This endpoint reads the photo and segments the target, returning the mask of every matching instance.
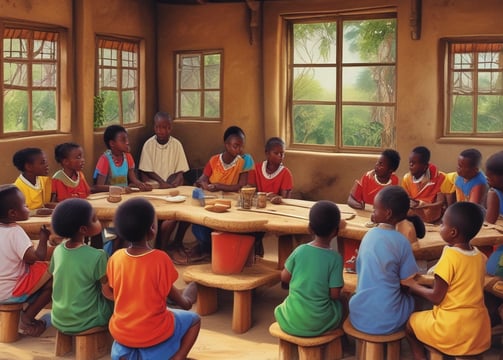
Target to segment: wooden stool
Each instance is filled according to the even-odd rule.
[[[20,318],[21,311],[23,307],[23,303],[14,303],[12,304],[0,304],[0,342],[7,343],[16,341],[19,337],[18,330]]]
[[[55,356],[62,356],[74,350],[73,341],[75,337],[75,360],[93,360],[110,353],[113,339],[108,331],[108,327],[95,327],[82,332],[74,334],[67,334],[58,330],[56,335],[55,352]]]
[[[342,359],[342,348],[341,337],[345,334],[340,328],[329,331],[317,337],[300,337],[288,334],[281,330],[278,323],[274,322],[269,328],[269,331],[272,336],[279,338],[279,360],[288,360],[292,359],[307,360],[335,360]]]
[[[356,359],[381,360],[384,356],[384,346],[387,345],[386,354],[387,352],[386,360],[400,360],[400,340],[405,337],[405,331],[400,331],[387,335],[372,335],[361,332],[355,329],[348,318],[347,318],[343,324],[343,329],[345,333],[355,338],[356,340]]]
[[[443,360],[444,358],[444,354],[433,348],[428,346],[426,346],[426,347],[430,354],[430,360]],[[482,360],[484,355],[480,354],[479,355],[463,356],[458,356],[452,357],[452,356],[449,358],[453,358],[456,360]]]
[[[232,330],[236,333],[245,333],[251,326],[252,318],[251,314],[252,290],[261,286],[268,285],[272,285],[280,281],[280,271],[276,269],[276,264],[261,259],[257,263],[250,267],[245,267],[243,271],[239,274],[225,275],[214,274],[211,269],[211,264],[196,265],[187,267],[183,274],[183,278],[186,283],[193,281],[197,283],[197,297],[196,310],[199,315],[208,315],[214,313],[218,309],[217,298],[217,289],[232,290],[234,294],[232,324]]]

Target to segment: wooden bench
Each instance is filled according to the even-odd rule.
[[[55,350],[55,356],[62,356],[73,351],[75,345],[75,360],[94,360],[110,353],[113,340],[108,330],[108,327],[95,327],[79,333],[71,334],[64,333],[58,330],[56,335]]]
[[[15,303],[11,304],[0,304],[0,343],[8,343],[16,341],[19,338],[18,329],[20,319],[20,315],[23,307],[23,303]]]
[[[345,334],[341,329],[334,329],[316,337],[300,337],[288,334],[281,330],[278,323],[274,322],[269,328],[269,331],[272,336],[279,338],[279,360],[289,360],[293,359],[306,360],[337,360],[342,359],[343,354],[341,337]]]
[[[216,312],[218,307],[217,300],[217,289],[229,290],[233,292],[234,299],[233,304],[232,329],[235,333],[245,333],[251,326],[252,319],[251,312],[251,306],[252,290],[261,286],[272,285],[280,281],[280,273],[275,262],[271,262],[260,259],[257,263],[250,267],[245,267],[243,271],[239,274],[225,275],[214,274],[211,269],[211,264],[194,265],[186,268],[183,274],[184,281],[188,283],[193,281],[197,283],[197,296],[196,311],[201,315],[208,315]]]
[[[372,335],[361,332],[354,328],[348,317],[343,324],[343,329],[346,334],[355,338],[356,342],[356,359],[375,360],[382,360],[385,346],[387,347],[386,351],[387,357],[386,355],[387,360],[400,360],[400,342],[405,336],[405,331],[400,331],[387,335]]]

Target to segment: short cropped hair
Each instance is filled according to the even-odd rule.
[[[341,216],[340,211],[336,204],[330,201],[324,200],[315,203],[310,210],[309,215],[309,226],[316,236],[327,236],[331,234],[334,230],[338,230],[340,225]]]
[[[20,191],[18,187],[12,184],[0,185],[0,218],[6,218],[8,215],[8,211],[13,208],[13,202],[14,196],[16,196]]]
[[[419,147],[415,147],[412,151],[414,154],[418,154],[421,162],[423,164],[427,164],[429,163],[431,154],[429,149],[423,146],[417,146]]]
[[[223,138],[225,143],[226,143],[231,136],[236,136],[244,138],[245,136],[244,132],[240,127],[236,126],[230,126],[225,130]]]
[[[268,139],[265,145],[265,150],[266,152],[270,151],[273,147],[277,146],[281,146],[284,147],[285,145],[284,141],[281,138],[277,137],[272,137]]]
[[[114,222],[118,236],[124,240],[133,243],[143,240],[148,233],[155,219],[155,212],[154,208],[147,200],[137,197],[139,198],[133,198],[126,201],[118,207],[115,215]]]
[[[63,143],[56,146],[54,152],[56,161],[61,164],[64,159],[68,158],[69,154],[73,149],[80,148],[80,145],[76,143],[72,142],[65,142],[67,143]]]
[[[468,160],[470,166],[473,167],[480,167],[481,162],[482,158],[480,151],[474,148],[470,148],[470,149],[463,150],[460,154],[460,156]]]
[[[396,171],[398,169],[400,162],[400,157],[399,153],[395,150],[391,149],[386,149],[380,154],[383,156],[387,159],[388,159],[389,164],[392,171]]]
[[[115,140],[118,134],[124,132],[122,133],[127,133],[126,129],[123,127],[119,125],[110,125],[105,129],[104,134],[104,142],[107,148],[110,149],[110,141],[111,141]]]
[[[447,210],[451,224],[450,225],[457,229],[466,242],[469,242],[480,230],[483,224],[485,216],[485,211],[480,205],[470,202],[457,202],[449,206]]]
[[[40,148],[36,148],[30,147],[29,148],[25,148],[18,151],[13,155],[13,163],[16,168],[21,172],[25,171],[25,166],[27,163],[29,164],[33,163],[35,157],[44,153],[43,152]]]
[[[78,198],[68,198],[57,204],[51,218],[52,228],[55,233],[61,237],[70,238],[74,237],[78,233],[81,226],[85,226],[90,224],[93,216],[93,209],[91,205],[87,200]]]
[[[503,175],[503,151],[500,151],[490,156],[486,162],[486,171],[491,171],[489,172],[493,173],[498,176]]]
[[[172,123],[173,121],[172,115],[167,112],[160,111],[156,113],[154,117],[154,121],[161,119],[165,119]]]
[[[400,186],[394,185],[384,187],[378,192],[377,196],[383,207],[391,210],[392,216],[400,221],[406,218],[408,211],[410,207],[410,202],[409,197],[406,191]]]

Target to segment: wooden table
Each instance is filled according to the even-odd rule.
[[[106,193],[91,195],[97,199],[90,200],[97,213],[98,218],[102,221],[112,221],[117,207],[125,200],[133,197],[142,196],[148,199],[154,206],[159,219],[171,219],[204,225],[216,230],[241,233],[252,232],[267,232],[279,235],[278,242],[278,268],[283,268],[284,262],[294,248],[292,236],[296,234],[309,234],[308,223],[309,208],[315,202],[298,200],[290,200],[288,204],[275,205],[268,202],[265,209],[253,209],[249,211],[238,210],[236,204],[238,195],[235,193],[207,192],[208,195],[232,200],[232,207],[226,213],[214,213],[203,208],[197,200],[192,199],[193,186],[181,186],[176,189],[187,199],[183,202],[177,203],[171,203],[163,199],[173,189],[155,189],[151,192],[140,192],[123,195],[123,200],[119,203],[111,203],[106,200]],[[342,254],[345,239],[360,241],[369,229],[366,225],[370,219],[371,210],[354,210],[343,204],[339,204],[344,219],[348,219],[346,227],[340,231],[338,238],[339,250]],[[439,226],[427,225],[427,233],[424,239],[420,239],[413,247],[414,254],[417,259],[426,260],[438,259],[446,243],[441,238],[439,232]],[[491,246],[503,243],[503,233],[493,227],[489,226],[482,228],[478,235],[471,241],[474,246]],[[26,231],[38,237],[40,225],[45,224],[50,224],[50,217],[32,217],[27,221],[19,223]]]

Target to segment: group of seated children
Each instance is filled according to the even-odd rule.
[[[52,299],[52,322],[60,331],[73,333],[108,324],[115,340],[112,351],[112,359],[133,356],[185,358],[198,336],[201,321],[195,313],[166,308],[167,298],[184,309],[190,309],[195,300],[195,289],[192,283],[182,292],[173,286],[178,274],[173,264],[207,256],[211,250],[211,229],[201,225],[191,225],[198,245],[188,252],[181,244],[189,223],[170,221],[158,222],[152,205],[141,197],[128,200],[118,207],[114,220],[117,234],[130,246],[115,252],[109,259],[103,250],[86,246],[84,239],[101,233],[101,225],[86,197],[93,191],[108,191],[110,184],[147,191],[154,187],[169,188],[181,185],[188,166],[181,142],[171,136],[173,122],[170,114],[158,113],[154,119],[155,134],[147,140],[142,150],[138,179],[125,128],[117,125],[108,126],[103,136],[107,149],[97,162],[93,186],[88,185],[82,172],[84,161],[83,149],[75,143],[59,144],[54,155],[62,168],[49,179],[47,160],[40,149],[28,148],[17,152],[12,160],[21,173],[14,185],[0,186],[0,228],[6,240],[0,244],[4,260],[0,262],[0,302],[29,302],[21,317],[20,331],[37,337],[48,325],[34,316]],[[430,152],[425,146],[413,148],[409,158],[409,170],[400,183],[395,173],[401,157],[395,150],[383,150],[374,168],[355,182],[348,199],[349,206],[362,209],[367,204],[373,205],[371,220],[377,225],[362,238],[356,263],[358,281],[355,293],[349,301],[349,320],[356,329],[371,334],[388,334],[405,328],[415,359],[425,359],[425,344],[452,356],[479,354],[490,347],[490,319],[484,300],[485,255],[469,244],[485,220],[493,224],[503,212],[503,151],[493,155],[486,161],[486,176],[480,171],[481,155],[475,148],[460,152],[456,175],[445,174],[430,163]],[[346,303],[341,299],[343,263],[342,256],[330,248],[330,243],[344,225],[338,206],[329,201],[318,201],[309,212],[309,227],[314,237],[310,243],[297,247],[288,258],[281,274],[282,282],[289,284],[289,294],[274,312],[280,327],[291,335],[316,336],[340,325],[347,314]],[[269,138],[265,146],[265,161],[256,164],[244,151],[245,135],[240,127],[230,126],[224,133],[224,151],[211,157],[195,185],[209,191],[239,191],[246,183],[257,187],[257,191],[271,193],[284,198],[290,198],[293,186],[292,174],[284,165],[285,143],[278,137]],[[450,204],[443,215],[440,234],[447,244],[434,271],[433,288],[422,287],[413,279],[419,271],[410,244],[425,234],[424,223],[409,214],[411,209],[438,202]],[[29,211],[47,207],[56,201],[52,222],[53,232],[64,239],[54,252],[49,265],[45,262],[49,230],[42,228],[36,249],[16,221],[28,219]],[[149,242],[161,233],[160,247],[166,250],[169,237],[178,224],[173,256],[151,248]],[[433,310],[415,312],[414,294],[433,302]],[[486,265],[489,273],[503,272],[503,259],[491,257],[492,265]],[[448,199],[454,192],[457,203]],[[487,199],[485,211],[481,205]]]

